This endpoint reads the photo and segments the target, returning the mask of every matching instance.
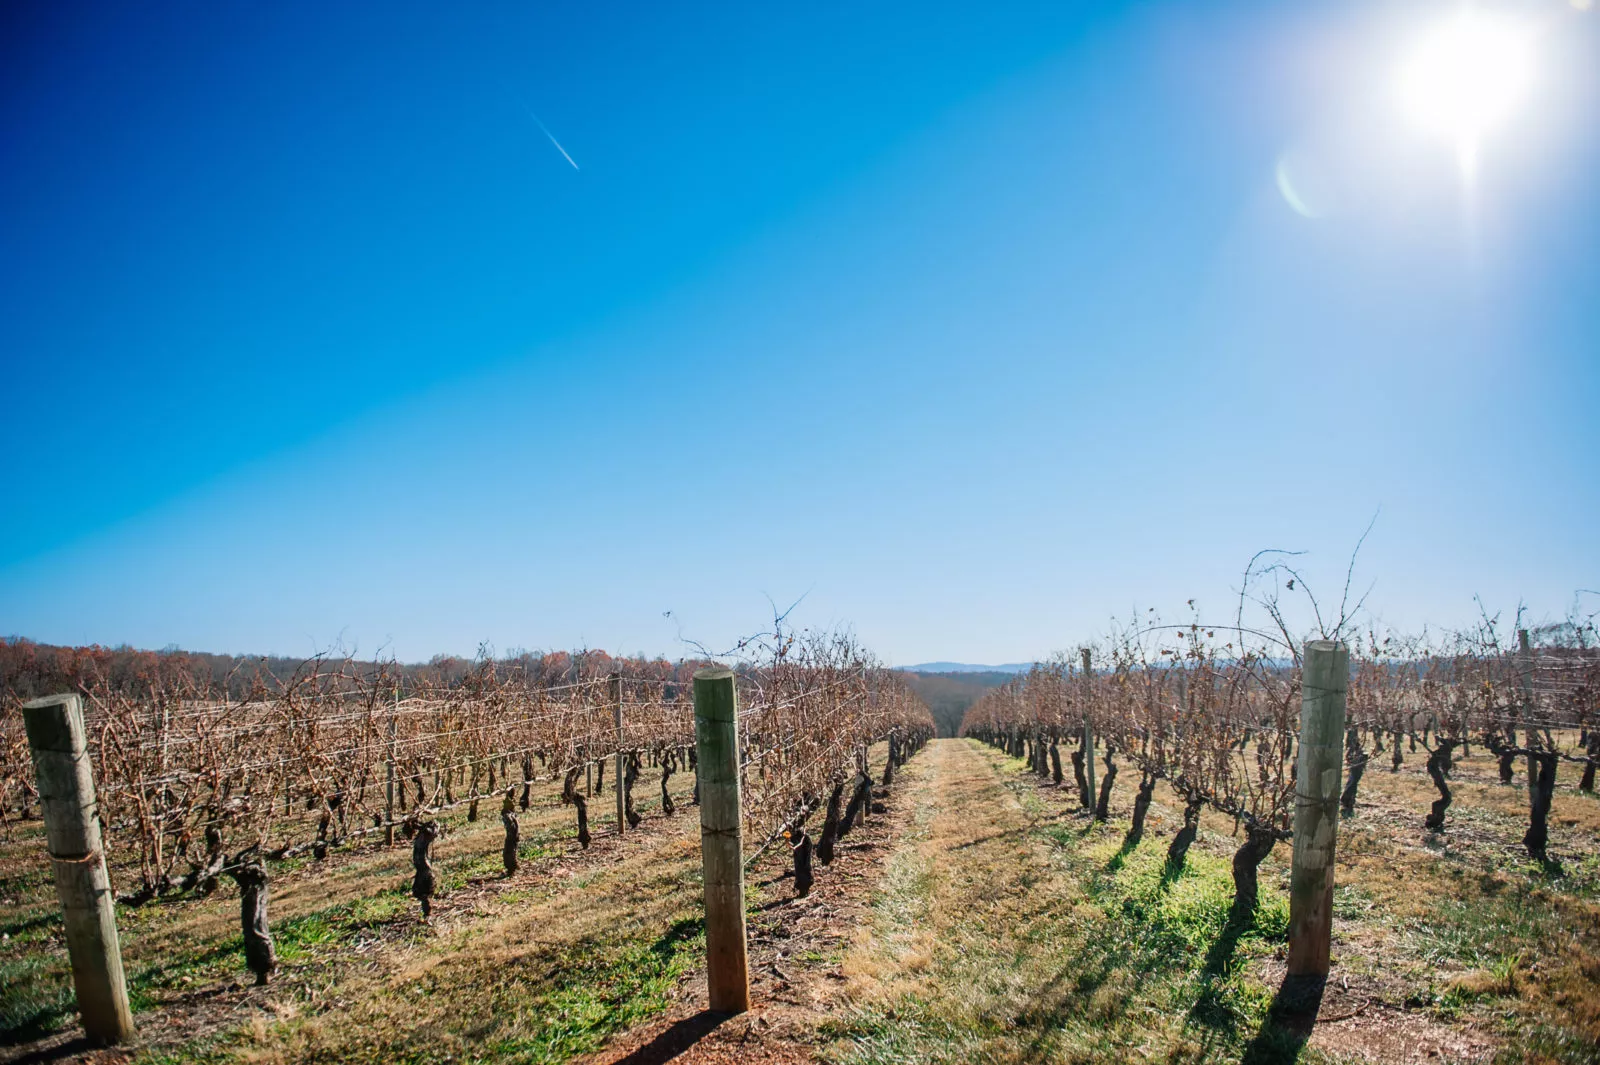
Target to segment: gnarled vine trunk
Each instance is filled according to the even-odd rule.
[[[502,854],[503,864],[506,878],[514,875],[518,868],[518,849],[520,838],[520,827],[515,816],[515,805],[513,801],[513,789],[508,788],[502,805],[501,818],[505,833]]]
[[[1236,850],[1232,860],[1232,866],[1235,889],[1230,918],[1234,922],[1243,922],[1252,919],[1258,903],[1258,868],[1275,846],[1276,836],[1271,828],[1262,826],[1248,826],[1245,842]]]
[[[1503,738],[1492,730],[1484,735],[1484,744],[1497,758],[1498,771],[1500,783],[1504,785],[1512,785],[1514,774],[1514,763],[1517,752],[1514,731],[1508,730],[1509,736]]]
[[[640,757],[637,752],[632,752],[625,760],[624,788],[625,802],[625,815],[628,825],[633,828],[637,828],[642,821],[642,817],[634,807],[633,788],[640,774]]]
[[[1530,856],[1542,862],[1547,860],[1546,849],[1548,842],[1548,817],[1554,791],[1558,760],[1557,753],[1552,750],[1529,755],[1536,772],[1530,775],[1530,825],[1523,842]]]
[[[862,814],[871,798],[870,789],[870,781],[864,776],[858,774],[856,786],[847,806],[837,834],[842,837],[850,832],[858,815]]]
[[[564,801],[575,806],[577,821],[577,837],[583,850],[588,848],[592,839],[588,825],[587,800],[576,787],[578,777],[583,771],[582,767],[576,767],[568,771],[564,783],[562,796]]]
[[[802,898],[807,896],[813,884],[812,855],[812,841],[804,828],[798,828],[790,835],[794,865],[795,895]]]
[[[1142,774],[1133,809],[1132,821],[1124,843],[1129,847],[1136,846],[1142,839],[1147,813],[1152,801],[1154,788],[1157,782],[1155,775],[1147,770]]]
[[[840,824],[845,783],[836,783],[831,792],[827,805],[824,823],[817,847],[817,858],[824,865],[830,864],[834,856],[834,847]]]
[[[270,933],[267,913],[268,895],[268,876],[262,863],[252,861],[227,869],[228,875],[238,884],[241,894],[241,927],[246,965],[255,975],[257,985],[266,985],[277,964],[274,946]]]
[[[1427,764],[1427,771],[1441,797],[1433,802],[1430,814],[1425,818],[1425,828],[1436,831],[1443,831],[1446,812],[1452,801],[1453,796],[1446,780],[1446,773],[1451,764],[1451,754],[1457,741],[1446,739],[1441,739],[1438,746],[1431,752]]]
[[[1113,759],[1114,749],[1111,744],[1107,742],[1105,756],[1105,774],[1100,787],[1100,792],[1094,812],[1094,819],[1102,821],[1109,820],[1109,803],[1114,781],[1118,771]]]
[[[1093,806],[1084,769],[1084,751],[1080,748],[1072,751],[1070,758],[1078,791],[1080,804],[1083,809],[1088,810]]]
[[[1359,784],[1368,762],[1368,757],[1362,747],[1357,730],[1353,727],[1346,730],[1346,749],[1347,777],[1340,801],[1341,812],[1344,817],[1354,816]]]
[[[419,823],[414,840],[412,859],[414,870],[412,894],[419,902],[424,920],[429,920],[431,913],[431,901],[435,893],[436,883],[430,859],[430,848],[439,835],[439,825],[432,820]]]
[[[670,817],[675,815],[676,807],[669,790],[669,781],[676,768],[676,754],[669,749],[661,759],[661,769],[662,773],[660,782],[662,806],[664,815]]]
[[[1196,838],[1203,800],[1198,794],[1191,794],[1185,797],[1184,824],[1169,846],[1166,862],[1168,873],[1174,875],[1182,869],[1185,863],[1188,850]]]

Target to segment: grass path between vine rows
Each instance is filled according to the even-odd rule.
[[[1123,844],[1124,824],[1096,825],[1068,810],[1066,791],[1042,786],[1018,762],[969,740],[937,741],[908,768],[911,823],[887,865],[872,913],[843,962],[839,1006],[820,1028],[822,1057],[844,1065],[899,1062],[1280,1062],[1488,1060],[1497,1042],[1471,1026],[1441,1024],[1435,1017],[1361,1009],[1354,995],[1331,986],[1311,1039],[1272,1010],[1287,920],[1287,901],[1270,875],[1254,929],[1226,930],[1230,890],[1226,837],[1195,848],[1181,876],[1163,875],[1167,837],[1176,818],[1158,805],[1143,844],[1131,850]]]

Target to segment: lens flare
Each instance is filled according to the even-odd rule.
[[[1513,114],[1527,95],[1533,72],[1532,35],[1526,25],[1505,17],[1465,9],[1424,38],[1402,68],[1399,87],[1402,103],[1409,117],[1428,133],[1454,142],[1463,153],[1474,152],[1479,141]]]

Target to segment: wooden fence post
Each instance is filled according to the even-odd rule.
[[[1527,751],[1526,760],[1528,783],[1527,793],[1531,812],[1538,806],[1536,782],[1538,777],[1537,759],[1534,753],[1535,743],[1534,738],[1533,671],[1534,665],[1528,629],[1520,628],[1517,632],[1519,649],[1517,667],[1521,704],[1518,716],[1523,727],[1523,746]]]
[[[25,728],[35,767],[39,796],[58,897],[60,901],[79,1011],[88,1038],[101,1044],[122,1044],[134,1038],[134,1027],[126,988],[111,891],[103,850],[91,763],[88,756],[81,698],[76,693],[33,700],[22,706]]]
[[[388,725],[388,747],[386,765],[386,783],[385,846],[394,846],[396,785],[397,721],[400,702],[400,688],[397,680],[394,700],[391,709]]]
[[[749,990],[742,849],[742,819],[735,673],[726,669],[698,670],[693,679],[700,800],[708,963],[709,1008],[716,1012],[739,1013],[749,1009]]]
[[[1083,716],[1083,745],[1085,753],[1084,761],[1090,802],[1088,808],[1092,821],[1094,814],[1097,793],[1096,788],[1094,740],[1089,714],[1089,703],[1092,696],[1090,689],[1092,682],[1091,649],[1082,648],[1082,662],[1085,681],[1085,702]]]
[[[616,797],[617,830],[620,837],[627,829],[626,812],[626,774],[624,747],[624,731],[621,677],[620,673],[615,672],[610,675],[609,682],[610,697],[614,706],[615,722],[615,740],[616,744],[614,789]]]
[[[1341,641],[1307,641],[1303,650],[1301,729],[1296,781],[1287,973],[1291,976],[1326,977],[1330,966],[1335,849],[1349,671],[1349,651]]]

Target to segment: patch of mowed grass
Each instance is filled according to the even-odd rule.
[[[694,965],[704,949],[704,920],[685,918],[653,942],[637,941],[627,944],[615,952],[569,971],[541,1000],[533,1032],[491,1042],[475,1059],[487,1062],[518,1062],[533,1065],[565,1061],[575,1056],[597,1050],[609,1036],[641,1022],[665,1009],[670,1001],[669,993],[681,975]]]
[[[473,882],[502,878],[504,874],[503,858],[499,852],[474,855],[466,860],[448,864],[437,877],[436,891],[441,896],[463,889]]]
[[[1165,866],[1165,848],[1160,840],[1150,839],[1131,851],[1111,841],[1084,841],[1068,826],[1049,826],[1040,833],[1054,844],[1064,863],[1077,875],[1088,897],[1140,928],[1171,961],[1178,962],[1208,953],[1225,930],[1233,898],[1232,866],[1226,858],[1192,848],[1181,871],[1174,876]],[[1263,875],[1258,906],[1252,924],[1240,934],[1239,943],[1266,946],[1286,939],[1289,916],[1288,899],[1270,887],[1270,878]]]
[[[326,1017],[304,1017],[285,1022],[271,1035],[272,1050],[264,1050],[248,1030],[233,1033],[226,1041],[246,1060],[267,1052],[275,1060],[435,1065],[483,1062],[510,1065],[551,1065],[600,1049],[608,1038],[654,1016],[669,1007],[677,980],[696,965],[704,952],[704,920],[684,917],[656,937],[594,938],[571,945],[558,954],[507,964],[490,964],[470,972],[470,999],[461,998],[468,988],[432,972],[366,1000],[362,1024],[343,1026]]]
[[[313,912],[273,921],[271,931],[279,965],[295,966],[311,962],[338,946],[355,941],[361,932],[387,924],[404,914],[413,905],[404,889],[394,889],[372,896],[347,901]],[[130,1001],[136,1013],[157,1006],[165,993],[220,983],[254,980],[244,965],[242,934],[234,934],[197,949],[131,969],[128,980]]]
[[[1160,841],[1130,850],[1107,842],[1074,848],[1068,842],[1061,851],[1069,867],[1076,867],[1086,894],[1101,908],[1110,926],[1106,935],[1125,965],[1147,989],[1161,988],[1157,1000],[1167,1009],[1185,1016],[1184,1028],[1207,1028],[1212,1052],[1235,1049],[1264,1023],[1273,998],[1272,991],[1246,974],[1243,959],[1271,953],[1286,938],[1289,918],[1288,900],[1263,882],[1258,906],[1251,920],[1232,920],[1233,886],[1230,861],[1203,851],[1191,850],[1181,871],[1168,870]],[[1046,829],[1046,836],[1062,844],[1061,835]]]
[[[72,1015],[74,1000],[70,982],[60,979],[58,959],[41,952],[0,959],[0,1045],[12,1045],[42,1037],[60,1028]]]
[[[64,947],[53,951],[42,950],[0,960],[0,1046],[38,1039],[60,1029],[74,1018],[76,1007]],[[244,966],[242,934],[234,934],[191,945],[182,951],[144,962],[125,956],[130,1004],[135,1014],[154,1008],[171,992],[254,979]],[[322,910],[273,921],[271,930],[280,965],[303,964],[329,949],[354,940],[360,931],[380,926],[403,914],[412,904],[403,888],[330,906]],[[121,910],[117,916],[126,940],[129,929],[153,923],[159,916],[153,906],[140,910]]]
[[[226,979],[235,968],[243,970],[242,935],[234,934],[152,961],[131,964],[127,975],[129,992],[136,1011],[152,1004],[158,990],[214,979]]]
[[[1555,915],[1547,909],[1534,904],[1521,892],[1508,891],[1492,894],[1475,893],[1463,896],[1443,896],[1433,900],[1422,917],[1414,922],[1405,936],[1408,946],[1419,956],[1430,963],[1453,962],[1472,968],[1489,968],[1508,952],[1536,951],[1559,931]]]
[[[232,1047],[237,1041],[236,1037],[191,1044],[172,1050],[156,1050],[141,1048],[134,1059],[137,1065],[220,1065],[233,1059]]]
[[[1409,1004],[1428,1009],[1443,1019],[1468,1017],[1497,1026],[1509,1048],[1498,1060],[1600,1063],[1600,956],[1592,950],[1592,928],[1585,934],[1545,899],[1509,886],[1493,892],[1465,890],[1459,895],[1440,895],[1404,930],[1399,940],[1408,951],[1439,967],[1468,969],[1448,978],[1429,980],[1413,994]]]
[[[1257,1034],[1270,1010],[1273,992],[1245,974],[1238,958],[1268,951],[1287,933],[1287,901],[1266,891],[1254,925],[1229,928],[1232,885],[1226,861],[1194,852],[1183,875],[1164,878],[1164,848],[1148,847],[1128,853],[1113,873],[1104,870],[1116,848],[1082,840],[1073,826],[1050,826],[1039,833],[1072,853],[1070,886],[1038,876],[1037,893],[1014,900],[1016,908],[984,917],[981,928],[955,929],[956,948],[940,956],[930,971],[933,986],[855,1008],[824,1027],[828,1059],[847,1065],[929,1062],[1053,1060],[1120,1062],[1143,1047],[1163,1046],[1174,1060],[1237,1059]],[[904,921],[918,921],[923,884],[913,876],[897,884],[891,875],[887,883],[905,896],[880,901],[880,908]]]
[[[34,822],[8,828],[18,835],[0,842],[0,1045],[12,1045],[50,1034],[71,1018],[73,999],[62,929],[62,919],[45,853],[42,824]]]
[[[987,1041],[998,1034],[992,1027],[950,1016],[940,1002],[916,994],[900,997],[891,1009],[866,1008],[853,1010],[845,1017],[822,1025],[821,1035],[835,1043],[827,1050],[826,1059],[845,1065],[944,1065],[987,1059],[983,1051]]]
[[[1164,842],[1150,838],[1139,848],[1123,848],[1119,830],[1080,819],[1056,820],[1018,762],[993,757],[995,778],[1018,802],[1014,813],[973,808],[963,815],[994,820],[994,827],[939,861],[934,905],[925,905],[926,885],[911,862],[899,877],[893,860],[875,906],[877,918],[892,931],[877,938],[891,949],[898,940],[892,932],[939,922],[932,965],[887,983],[885,999],[866,998],[823,1027],[824,1058],[845,1065],[911,1062],[1026,1061],[1121,1062],[1135,1058],[1193,1062],[1227,1060],[1273,1051],[1277,1028],[1263,1029],[1274,994],[1246,971],[1241,959],[1274,951],[1287,932],[1288,902],[1265,875],[1254,921],[1229,923],[1233,889],[1229,861],[1195,849],[1181,875],[1167,873]],[[1285,1047],[1310,1062],[1321,1056],[1288,1040]]]

